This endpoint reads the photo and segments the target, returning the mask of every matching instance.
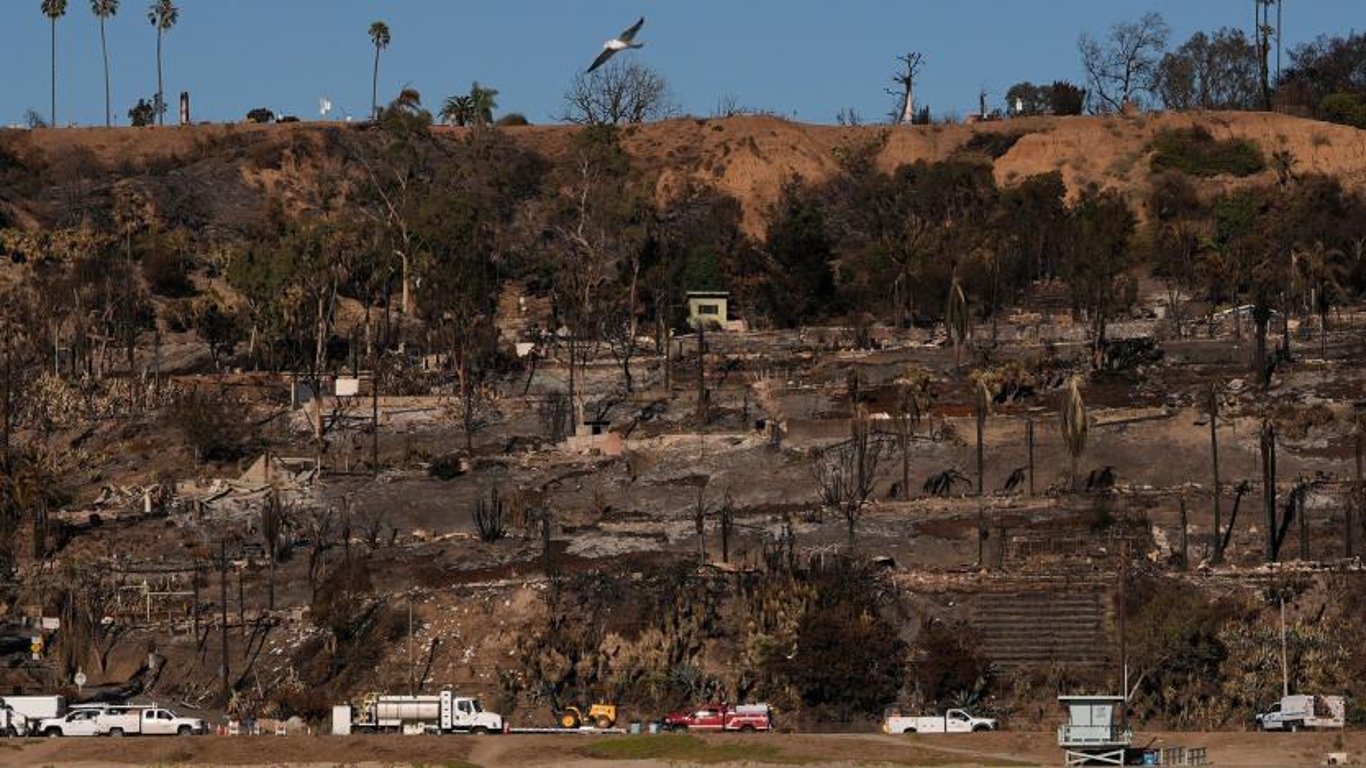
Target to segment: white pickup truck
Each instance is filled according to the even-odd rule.
[[[1341,696],[1300,695],[1284,696],[1280,701],[1273,705],[1270,711],[1256,716],[1258,727],[1262,730],[1283,730],[1296,731],[1300,729],[1343,728],[1345,724],[1345,699]]]
[[[977,718],[962,709],[951,709],[942,715],[920,716],[906,716],[896,707],[886,709],[882,728],[883,732],[889,734],[924,733],[963,733],[996,730],[998,726],[996,719]]]
[[[103,710],[97,719],[97,734],[115,737],[130,735],[177,735],[182,736],[206,734],[206,725],[201,718],[182,717],[168,709],[157,707],[123,706],[110,706]]]
[[[78,736],[95,736],[100,735],[99,720],[103,710],[97,707],[74,708],[63,716],[40,719],[33,728],[34,734],[51,737]]]

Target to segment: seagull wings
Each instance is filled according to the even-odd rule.
[[[595,59],[585,73],[590,73],[601,66],[615,54],[617,50],[610,48],[605,48]]]
[[[631,43],[638,32],[644,24],[644,18],[642,15],[636,23],[619,35],[617,39],[624,43]]]

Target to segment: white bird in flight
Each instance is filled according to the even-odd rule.
[[[618,36],[605,42],[602,51],[585,72],[590,73],[605,63],[616,53],[623,50],[643,47],[643,43],[634,43],[633,39],[645,22],[643,15],[636,23],[627,29]]]

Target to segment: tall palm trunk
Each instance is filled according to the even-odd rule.
[[[55,48],[56,44],[56,16],[51,17],[51,100],[50,123],[54,129],[57,125],[56,100],[56,52]]]
[[[164,114],[166,109],[164,97],[163,75],[162,64],[162,30],[158,25],[157,36],[157,76],[158,80],[157,99],[156,110],[157,108],[157,125],[164,125]]]
[[[376,45],[372,80],[372,119],[378,119],[377,94],[377,84],[380,49],[379,45]],[[405,294],[404,299],[404,306],[407,307],[407,297],[406,295],[407,287],[405,279],[404,290]]]
[[[105,21],[102,16],[100,19],[100,36],[104,68],[104,77],[106,109],[106,127],[110,127],[112,123],[111,100],[109,69],[109,62],[105,31]]]

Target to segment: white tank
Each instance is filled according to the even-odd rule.
[[[439,695],[384,695],[377,698],[374,705],[374,718],[381,725],[396,725],[407,722],[427,722],[436,723],[440,721],[441,711],[441,700]]]

